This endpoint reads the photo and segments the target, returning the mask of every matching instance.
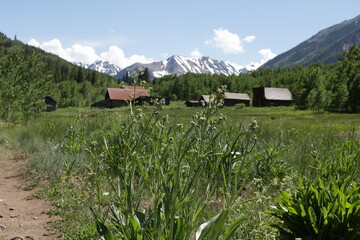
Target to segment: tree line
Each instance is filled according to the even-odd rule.
[[[347,51],[342,54],[338,63],[330,65],[324,65],[320,63],[316,63],[308,67],[297,66],[290,68],[266,69],[261,68],[247,74],[234,75],[230,76],[221,75],[197,74],[189,73],[180,76],[170,75],[156,79],[150,84],[153,90],[153,94],[169,98],[172,100],[180,100],[199,99],[201,95],[214,93],[221,85],[226,85],[229,92],[237,92],[246,93],[252,96],[252,88],[257,87],[282,87],[289,88],[293,96],[295,106],[300,109],[312,109],[316,111],[324,110],[346,112],[360,112],[360,47],[354,45]]]
[[[284,87],[289,88],[293,95],[295,106],[300,109],[312,109],[316,111],[324,110],[350,112],[360,112],[360,46],[352,46],[349,50],[343,53],[338,63],[330,65],[314,64],[308,67],[299,66],[290,68],[272,69],[261,69],[245,74],[228,76],[222,75],[197,74],[189,73],[180,76],[169,75],[150,81],[146,85],[152,89],[151,94],[155,96],[167,97],[173,100],[180,100],[199,99],[201,95],[213,93],[223,85],[227,85],[227,91],[247,93],[252,97],[252,88],[261,86],[266,87]],[[57,101],[59,107],[78,107],[89,106],[93,103],[104,98],[107,87],[119,87],[119,80],[108,75],[74,65],[53,54],[46,53],[39,49],[8,38],[0,32],[0,117],[8,121],[19,119],[25,120],[44,109],[44,96],[49,95]],[[129,82],[148,80],[150,72],[146,69],[135,76],[131,76]]]
[[[9,121],[23,120],[27,121],[30,117],[40,112],[45,108],[44,103],[44,97],[48,95],[57,101],[59,107],[76,107],[89,106],[94,102],[103,98],[107,87],[113,87],[118,86],[118,80],[108,75],[80,67],[70,63],[53,54],[47,53],[37,48],[24,44],[17,40],[12,40],[0,32],[0,118]]]

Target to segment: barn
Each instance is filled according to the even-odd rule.
[[[224,106],[233,106],[237,104],[244,104],[247,106],[251,105],[250,104],[250,98],[248,94],[242,93],[232,93],[226,92],[225,95],[224,102]],[[210,100],[210,96],[208,95],[202,95],[200,99],[200,101],[204,101],[206,105],[207,104],[208,104]]]
[[[93,107],[98,107],[111,108],[123,106],[128,106],[129,102],[140,97],[148,97],[150,96],[147,90],[142,87],[136,86],[125,86],[121,88],[108,88],[104,100],[92,104]]]
[[[257,107],[274,106],[289,106],[291,105],[293,100],[291,92],[286,88],[273,88],[259,87],[257,88],[253,88],[253,106]]]

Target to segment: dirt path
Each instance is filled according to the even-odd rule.
[[[11,155],[9,151],[0,147],[0,240],[42,240],[55,239],[60,234],[54,235],[45,228],[47,223],[55,219],[45,213],[51,208],[50,205],[43,200],[37,199],[27,200],[37,191],[35,190],[28,191],[24,190],[28,185],[26,181],[21,177],[23,169],[22,165],[26,159],[20,155]]]

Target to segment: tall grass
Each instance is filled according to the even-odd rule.
[[[352,131],[360,128],[359,115],[343,114],[317,114],[286,108],[241,109],[231,108],[218,108],[212,105],[207,108],[191,109],[159,105],[131,109],[127,108],[107,110],[75,109],[66,109],[51,113],[44,113],[37,121],[29,122],[27,126],[4,124],[0,126],[0,145],[25,153],[29,156],[28,169],[39,182],[45,179],[51,184],[43,191],[43,195],[50,199],[56,207],[50,214],[60,214],[64,219],[58,223],[64,232],[64,239],[98,239],[99,235],[125,239],[218,239],[228,238],[275,239],[280,232],[268,225],[281,222],[267,213],[276,202],[279,190],[293,194],[298,190],[297,178],[314,180],[331,176],[337,181],[336,174],[351,176],[353,182],[359,183],[359,168],[352,168],[360,147],[359,137],[338,135],[342,131]]]
[[[239,204],[244,201],[241,196],[243,188],[250,173],[251,164],[253,160],[252,151],[256,143],[256,137],[252,132],[256,127],[255,123],[248,128],[244,127],[239,128],[239,132],[229,135],[229,131],[224,131],[224,117],[218,114],[217,101],[194,116],[189,127],[185,127],[181,124],[170,126],[167,115],[161,115],[160,106],[147,116],[139,108],[129,118],[125,120],[115,134],[105,140],[100,153],[92,152],[96,161],[92,167],[99,166],[96,173],[106,180],[109,187],[110,206],[106,207],[104,212],[111,212],[109,217],[107,213],[103,218],[110,218],[110,228],[105,227],[104,221],[98,217],[99,233],[108,239],[112,236],[122,239],[217,239],[221,236],[225,239],[230,239],[241,222],[242,218],[233,219],[233,223],[229,225],[228,218],[231,211]],[[96,213],[104,211],[103,206]],[[103,193],[99,192],[99,200]]]

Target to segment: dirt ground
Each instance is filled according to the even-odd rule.
[[[57,220],[56,218],[45,213],[52,207],[47,202],[41,199],[31,198],[38,189],[27,190],[30,181],[25,181],[23,174],[23,165],[26,160],[24,156],[12,154],[9,150],[4,149],[0,147],[0,240],[41,240],[56,239],[60,236],[52,231],[54,230],[49,230],[49,222]]]

